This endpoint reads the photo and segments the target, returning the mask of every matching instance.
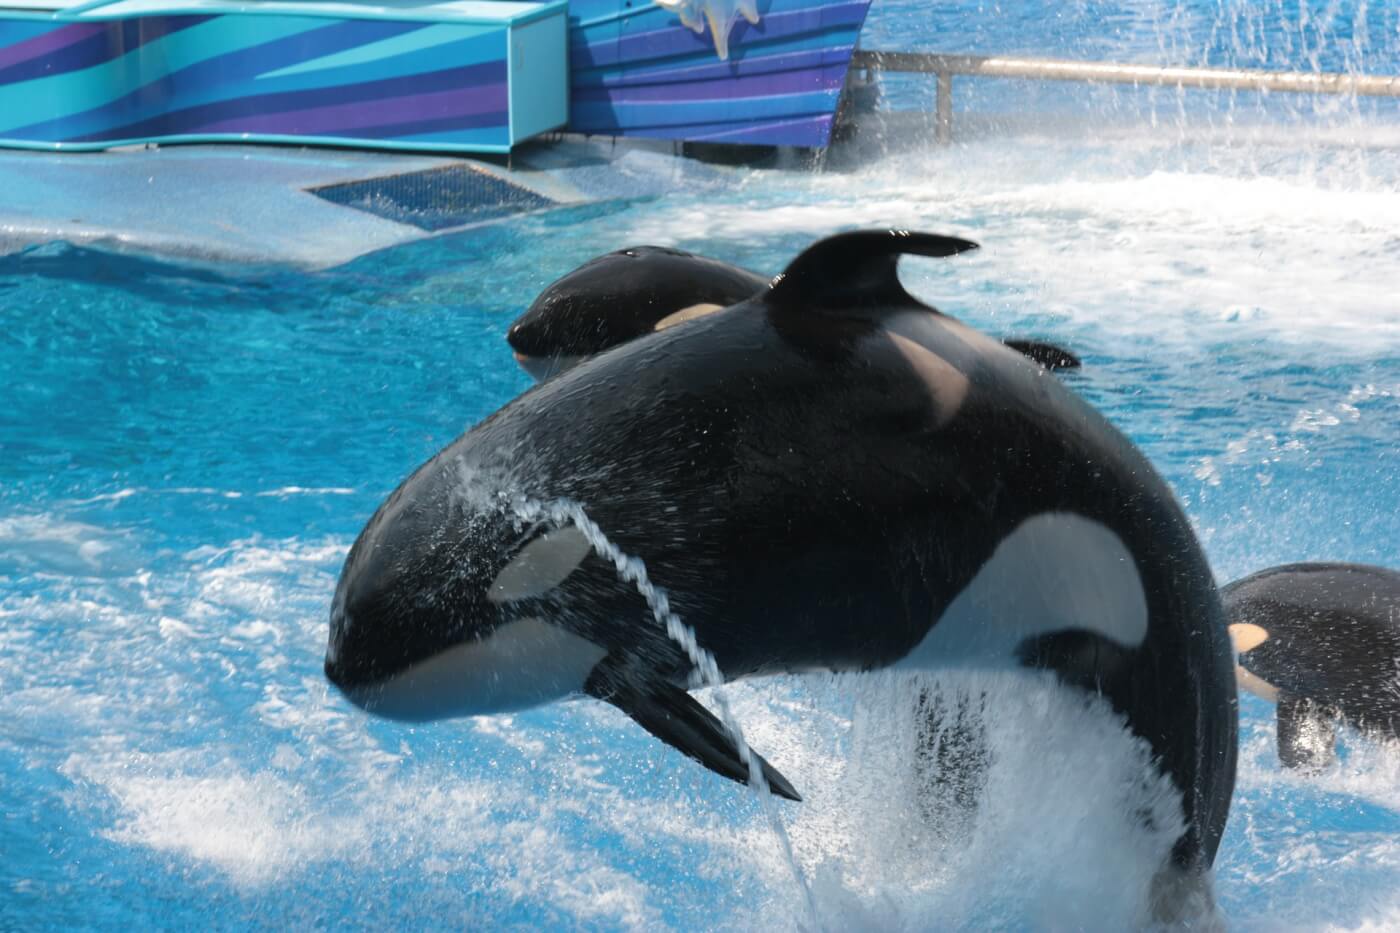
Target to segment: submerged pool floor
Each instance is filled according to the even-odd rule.
[[[988,333],[1032,335],[1066,344],[1086,360],[1067,381],[1138,442],[1180,495],[1222,582],[1271,564],[1314,558],[1396,564],[1400,535],[1400,152],[1362,146],[1300,146],[1297,133],[1236,143],[1174,142],[1149,133],[1087,143],[1036,135],[894,154],[841,174],[719,169],[668,195],[516,215],[474,230],[405,243],[320,272],[280,266],[191,264],[58,243],[0,256],[0,783],[0,927],[364,927],[794,929],[808,909],[752,796],[647,737],[613,709],[585,700],[508,716],[414,727],[371,721],[327,690],[321,671],[328,603],[345,550],[377,504],[417,464],[528,385],[503,343],[505,327],[547,282],[601,251],[639,243],[674,244],[772,273],[814,237],[855,226],[904,226],[969,236],[984,248],[956,261],[906,260],[903,278],[915,293]],[[1000,756],[978,819],[952,827],[911,822],[903,687],[877,678],[773,678],[729,690],[748,735],[809,797],[780,813],[824,923],[833,928],[1120,928],[1134,918],[1148,840],[1119,811],[1135,804],[1131,749],[1112,719],[1032,679],[970,683],[992,691],[987,721]],[[1271,710],[1245,697],[1240,783],[1217,867],[1217,894],[1232,929],[1381,929],[1400,924],[1400,751],[1351,740],[1341,763],[1315,780],[1281,773],[1272,746]]]

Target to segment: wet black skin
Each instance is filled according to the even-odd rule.
[[[1269,639],[1238,657],[1241,667],[1279,690],[1279,751],[1285,765],[1302,768],[1317,763],[1317,751],[1304,745],[1308,729],[1318,730],[1330,744],[1332,724],[1338,718],[1356,729],[1394,738],[1400,737],[1400,572],[1379,567],[1344,563],[1298,563],[1266,569],[1227,586],[1221,590],[1229,624],[1248,623],[1267,630]]]
[[[1079,513],[1109,527],[1135,558],[1150,618],[1144,643],[1128,649],[1087,631],[1064,631],[1022,643],[1019,660],[1108,698],[1182,792],[1187,828],[1172,850],[1176,867],[1197,873],[1213,862],[1234,782],[1237,720],[1232,655],[1213,577],[1183,513],[1148,461],[1101,416],[1037,364],[908,296],[895,275],[899,253],[947,256],[974,246],[951,238],[885,232],[844,234],[813,245],[764,293],[723,311],[609,350],[533,388],[458,439],[407,479],[371,520],[347,558],[333,611],[326,673],[352,694],[456,642],[481,637],[512,617],[543,617],[606,648],[589,690],[611,701],[613,685],[682,692],[691,666],[653,619],[636,590],[595,554],[546,595],[503,605],[487,603],[483,590],[521,545],[543,529],[512,519],[510,497],[576,501],[623,551],[638,556],[728,679],[778,671],[875,669],[910,652],[1007,535],[1029,517],[1052,510]],[[904,360],[886,326],[912,328],[919,344],[967,381],[965,395],[954,405]]]
[[[653,246],[636,246],[599,256],[551,284],[509,328],[506,339],[518,355],[534,358],[592,355],[653,331],[657,323],[671,314],[702,303],[726,307],[752,297],[768,285],[768,279],[744,268],[676,249]]]
[[[580,359],[654,332],[657,325],[674,313],[705,304],[724,308],[755,296],[768,287],[769,280],[751,271],[718,260],[675,249],[655,246],[636,246],[599,256],[550,284],[509,328],[506,338],[522,365],[536,377],[556,374]],[[1082,365],[1076,354],[1056,345],[1031,339],[1006,339],[1007,346],[1050,369],[1072,369]]]

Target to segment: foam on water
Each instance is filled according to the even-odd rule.
[[[1390,152],[1299,150],[1297,139],[1247,147],[1188,146],[1130,138],[1106,150],[1047,137],[1019,140],[1010,147],[1001,139],[973,142],[940,152],[905,153],[851,175],[839,173],[786,183],[802,189],[802,196],[766,204],[764,187],[754,182],[729,195],[707,196],[705,204],[670,204],[630,227],[629,240],[684,245],[704,241],[802,240],[833,229],[894,227],[943,231],[977,240],[984,248],[950,263],[909,260],[903,274],[911,288],[953,313],[975,319],[1004,316],[1009,303],[1028,304],[1079,325],[1094,325],[1118,343],[1147,339],[1190,347],[1215,339],[1265,339],[1364,355],[1400,343],[1400,308],[1387,297],[1400,287],[1400,244],[1393,219],[1400,215],[1400,164]]]
[[[67,575],[89,575],[98,573],[114,558],[119,538],[111,529],[74,521],[54,520],[44,515],[16,515],[0,520],[0,572],[29,573],[53,573]]]
[[[1390,742],[1375,742],[1343,729],[1342,754],[1337,763],[1314,776],[1281,770],[1276,755],[1272,705],[1245,696],[1240,778],[1233,817],[1237,844],[1217,868],[1222,887],[1251,892],[1252,899],[1231,912],[1234,927],[1245,930],[1288,929],[1383,929],[1400,917],[1400,891],[1393,881],[1400,869],[1400,749]]]

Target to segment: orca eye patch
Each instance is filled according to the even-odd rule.
[[[573,524],[551,530],[528,542],[499,573],[487,590],[487,600],[497,604],[539,596],[558,586],[574,572],[591,551],[591,544],[580,529]]]

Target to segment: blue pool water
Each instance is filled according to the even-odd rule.
[[[953,0],[931,4],[915,0],[876,0],[861,38],[862,47],[982,55],[1014,55],[1177,66],[1394,74],[1400,57],[1400,5],[1391,0],[1376,3],[1327,0],[1078,0],[1060,4]],[[1319,100],[1283,94],[1263,96],[1238,92],[1089,86],[1076,84],[955,79],[958,107],[1006,115],[1034,113],[1082,116],[1085,112],[1170,124],[1189,115],[1215,124],[1262,116],[1397,119],[1400,109],[1395,100]],[[932,85],[928,79],[898,78],[891,82],[894,105],[931,107]]]
[[[942,150],[906,146],[845,173],[709,170],[661,199],[534,215],[379,253],[326,272],[186,265],[51,244],[0,262],[0,928],[197,926],[781,929],[812,925],[805,899],[755,798],[655,742],[608,706],[583,700],[512,716],[412,727],[370,720],[328,691],[320,670],[329,600],[345,550],[378,503],[414,466],[528,385],[503,346],[504,328],[547,282],[602,250],[645,241],[677,245],[773,272],[815,236],[855,226],[910,226],[969,236],[985,248],[958,261],[907,261],[904,278],[915,292],[987,332],[1048,337],[1079,351],[1087,365],[1066,379],[1143,447],[1183,500],[1221,580],[1300,558],[1400,563],[1400,158],[1383,120],[1298,111],[1282,126],[1240,110],[1241,132],[1118,127],[1097,137],[1031,131]],[[911,821],[909,685],[881,677],[776,678],[725,689],[749,739],[803,789],[808,803],[780,809],[803,878],[826,928],[1123,928],[1138,916],[1140,886],[1162,842],[1122,815],[1133,807],[1171,808],[1158,788],[1135,781],[1139,754],[1110,716],[1038,679],[960,676],[950,688],[988,691],[988,736],[997,759],[978,815],[965,825]],[[1244,698],[1240,782],[1216,871],[1216,896],[1232,929],[1388,929],[1400,925],[1400,751],[1350,738],[1342,763],[1314,780],[1281,773],[1272,746],[1271,710]],[[986,36],[989,43],[1038,28],[1047,54],[1080,55],[1106,7],[1071,3],[1063,29],[1048,21]],[[911,3],[875,12],[875,30],[906,24],[935,48],[944,30],[992,22],[993,4],[963,5],[933,29]],[[1395,72],[1396,4],[1369,6],[1374,63]],[[1176,9],[1229,25],[1257,15],[1226,3]],[[1280,5],[1274,31],[1294,31],[1297,4]]]

